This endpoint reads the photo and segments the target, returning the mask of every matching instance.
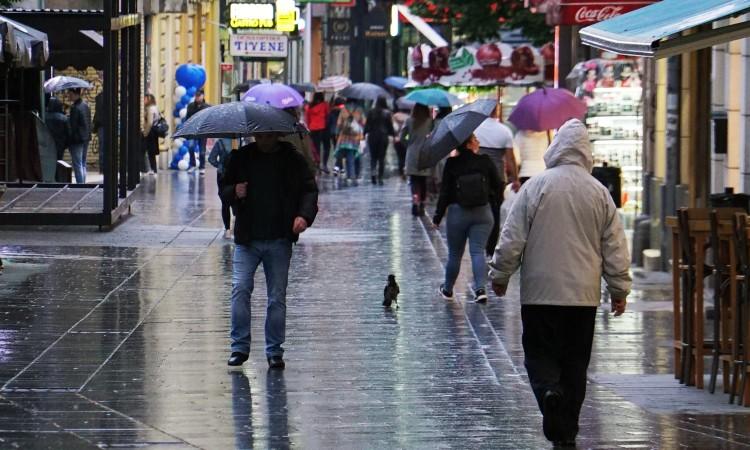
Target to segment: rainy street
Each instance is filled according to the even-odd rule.
[[[212,168],[205,176],[169,171],[145,179],[129,218],[108,233],[89,227],[3,229],[0,238],[6,269],[0,280],[0,448],[100,448],[121,447],[226,449],[231,448],[425,448],[550,448],[541,431],[541,417],[526,377],[520,340],[520,308],[515,277],[505,300],[491,295],[487,306],[472,303],[467,285],[468,263],[465,259],[453,302],[436,295],[446,257],[446,241],[423,220],[410,216],[408,185],[393,176],[382,186],[337,187],[331,178],[321,178],[320,215],[295,248],[290,276],[285,371],[269,371],[262,349],[265,284],[259,272],[253,303],[253,340],[250,358],[242,370],[227,370],[232,243],[222,237],[220,208]],[[666,280],[638,274],[627,314],[615,319],[604,304],[598,314],[588,393],[582,412],[578,448],[750,448],[750,426],[745,408],[726,404],[726,397],[682,386],[671,375],[671,292]],[[398,310],[388,311],[381,306],[383,288],[388,274],[395,274],[401,287]]]

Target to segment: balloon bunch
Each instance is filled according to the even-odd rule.
[[[206,78],[206,71],[202,66],[194,64],[183,64],[178,67],[175,74],[175,78],[177,82],[173,98],[175,105],[173,113],[175,128],[179,131],[187,115],[187,107],[194,99],[195,95],[198,91],[205,84]],[[189,166],[189,152],[191,148],[195,149],[198,145],[197,141],[178,138],[173,140],[172,147],[174,152],[174,156],[170,165],[170,169],[187,170]]]

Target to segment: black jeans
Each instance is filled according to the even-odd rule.
[[[221,200],[222,209],[221,210],[222,218],[225,230],[229,230],[231,227],[231,218],[230,203],[223,198],[222,193],[225,186],[223,182],[223,178],[217,171],[217,182],[220,200]]]
[[[498,242],[500,229],[500,212],[503,201],[503,195],[506,183],[502,181],[499,187],[500,191],[499,198],[497,198],[495,202],[490,202],[494,222],[486,246],[486,254],[489,256],[493,256],[495,248]]]
[[[149,165],[151,170],[155,173],[157,172],[157,166],[156,157],[158,154],[158,138],[153,131],[149,135],[143,138],[144,152],[148,159]],[[145,162],[140,164],[142,171],[146,172]]]
[[[327,168],[328,160],[330,156],[331,146],[331,140],[329,134],[327,130],[323,129],[324,130],[319,130],[311,131],[310,136],[320,156],[321,167]]]
[[[385,168],[385,160],[388,143],[388,135],[370,134],[368,137],[368,144],[370,155],[371,176],[376,176],[376,167],[378,168],[377,175],[379,179],[383,179]]]
[[[406,151],[407,147],[401,142],[395,142],[394,145],[398,160],[398,171],[400,175],[404,175],[405,164],[406,156]]]
[[[525,356],[525,365],[536,399],[543,414],[543,397],[547,390],[557,390],[563,395],[562,416],[565,421],[566,436],[559,437],[563,440],[573,440],[577,434],[580,410],[585,397],[587,380],[586,376],[592,348],[596,311],[596,307],[525,305],[521,309],[523,328],[522,340]]]

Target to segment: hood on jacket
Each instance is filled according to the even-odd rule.
[[[586,126],[579,119],[571,119],[566,122],[558,131],[544,156],[544,160],[547,168],[551,168],[564,165],[577,165],[584,168],[590,173],[593,166],[593,160],[590,141]]]
[[[63,113],[63,104],[58,98],[54,97],[50,97],[50,98],[47,103],[47,112],[52,113]]]

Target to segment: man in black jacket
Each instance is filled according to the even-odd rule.
[[[57,153],[57,160],[62,160],[70,138],[71,131],[68,117],[64,113],[63,108],[63,104],[57,97],[52,97],[47,101],[45,124],[52,135],[55,142]]]
[[[71,132],[70,143],[69,147],[72,159],[75,176],[77,183],[85,183],[86,179],[86,155],[91,135],[91,115],[89,105],[82,98],[81,93],[81,89],[70,89],[69,93],[72,104],[70,111],[70,118],[69,120]]]
[[[200,111],[211,106],[205,102],[205,95],[203,89],[197,91],[193,102],[191,102],[187,107],[185,122],[195,114]],[[199,148],[198,165],[199,163],[199,173],[205,173],[206,140],[205,138],[203,139],[197,139],[197,143]],[[190,159],[188,172],[194,172],[196,169],[195,153],[194,146],[189,146],[189,155]]]
[[[277,133],[261,133],[255,135],[255,142],[241,148],[234,154],[225,170],[223,197],[234,206],[236,212],[231,309],[231,355],[228,362],[229,366],[239,366],[248,359],[250,348],[250,300],[254,285],[254,274],[262,262],[266,278],[268,299],[265,326],[265,351],[270,369],[284,369],[282,345],[285,339],[286,309],[286,291],[293,243],[313,222],[317,214],[318,191],[314,176],[305,159],[291,144],[280,141]]]

